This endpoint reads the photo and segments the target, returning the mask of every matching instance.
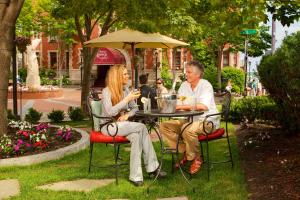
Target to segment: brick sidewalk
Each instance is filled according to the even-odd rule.
[[[42,115],[41,121],[49,121],[47,118],[47,114],[53,110],[62,110],[66,112],[67,113],[68,108],[71,106],[79,107],[80,106],[81,96],[81,89],[79,88],[63,88],[63,96],[58,98],[40,99],[22,99],[21,102],[18,98],[18,113],[22,115],[22,119],[23,119],[29,108],[33,107],[35,109],[40,112],[43,112],[43,117]],[[13,105],[12,104],[12,99],[8,99],[8,109],[12,109]],[[22,106],[21,104],[22,101]]]

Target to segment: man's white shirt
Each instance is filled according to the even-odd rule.
[[[198,120],[204,120],[204,119],[206,115],[218,113],[214,99],[214,94],[212,85],[206,80],[204,79],[200,79],[196,87],[195,87],[193,91],[190,84],[186,81],[182,83],[178,91],[178,96],[185,96],[186,98],[183,102],[181,101],[177,101],[178,105],[192,105],[193,101],[196,99],[197,104],[201,103],[208,107],[208,111],[205,111],[203,115],[194,117],[193,121]],[[211,116],[213,117],[209,117],[209,121],[210,121],[214,122],[215,128],[219,128],[220,124],[220,116]]]

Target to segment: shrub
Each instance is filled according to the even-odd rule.
[[[47,115],[51,122],[53,122],[58,123],[63,121],[65,117],[65,115],[64,111],[60,110],[52,110],[52,112]]]
[[[42,114],[43,113],[39,112],[33,108],[30,108],[28,112],[25,116],[25,121],[29,122],[33,124],[36,124],[40,119],[42,115]]]
[[[247,119],[250,123],[255,121],[256,120],[268,122],[277,123],[279,120],[278,110],[279,108],[271,98],[267,96],[260,96],[258,97],[249,97],[238,100],[233,100],[231,105],[230,114],[230,120],[235,122],[239,122],[244,120]]]
[[[18,69],[18,71],[20,78],[23,83],[26,82],[27,72],[27,68],[23,67],[22,67]]]
[[[217,68],[215,66],[211,65],[210,65],[205,68],[205,69],[203,78],[209,81],[212,85],[215,91],[217,90],[217,84],[218,86],[217,79]]]
[[[71,83],[70,78],[69,80],[69,76],[63,76],[62,80],[62,84],[65,85],[70,85]]]
[[[227,84],[227,82],[230,78],[232,85],[232,92],[240,93],[244,91],[244,82],[245,76],[243,71],[239,69],[232,67],[224,67],[222,71],[222,80],[223,78],[222,85],[222,90],[224,90]]]
[[[56,75],[56,74],[55,70],[51,69],[49,69],[47,73],[48,78],[53,79]]]
[[[74,121],[81,121],[83,120],[85,116],[83,110],[79,107],[69,107],[68,110],[68,114],[71,120]]]
[[[268,91],[278,106],[279,110],[280,122],[283,127],[287,129],[291,133],[295,133],[299,132],[300,128],[300,77],[300,58],[299,54],[300,50],[300,32],[298,32],[286,37],[283,42],[281,47],[272,55],[264,56],[258,68],[259,75],[262,83]]]
[[[45,68],[40,68],[39,70],[39,74],[40,78],[48,77],[47,76],[47,71],[49,71]]]
[[[17,116],[14,115],[11,109],[8,109],[7,112],[7,119],[12,120],[17,120]]]
[[[168,89],[171,89],[172,85],[172,76],[170,72],[169,73],[169,68],[168,64],[164,61],[162,62],[161,77],[162,78],[164,82],[164,86]]]

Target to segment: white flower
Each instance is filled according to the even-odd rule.
[[[46,140],[46,138],[45,134],[42,134],[41,139]]]

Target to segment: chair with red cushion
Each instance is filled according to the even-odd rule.
[[[88,97],[87,102],[91,119],[93,124],[92,126],[92,130],[90,132],[90,150],[89,167],[88,171],[90,172],[91,171],[93,152],[93,147],[95,143],[108,144],[113,144],[114,150],[114,164],[112,165],[99,167],[102,168],[114,168],[115,172],[116,184],[118,184],[118,171],[120,166],[125,164],[120,163],[119,160],[119,148],[121,144],[126,144],[130,142],[128,141],[126,137],[120,136],[117,135],[118,131],[118,127],[115,119],[110,117],[101,117],[102,107],[102,103],[98,96],[98,95],[95,91],[91,90],[90,94]],[[110,133],[108,128],[108,135],[103,134],[100,130],[105,125],[113,127],[116,127],[116,132],[114,133]]]
[[[228,129],[227,124],[229,115],[231,100],[231,92],[227,92],[222,95],[224,95],[224,99],[221,112],[209,115],[206,116],[203,125],[203,129],[204,133],[198,135],[198,140],[200,143],[201,150],[201,154],[203,159],[203,161],[207,163],[207,167],[208,179],[209,181],[210,173],[210,165],[212,164],[225,163],[230,162],[232,167],[233,167],[233,161],[230,144],[228,133]],[[229,156],[229,159],[224,161],[214,162],[210,161],[209,152],[209,141],[213,141],[218,139],[225,139],[227,140]],[[209,118],[213,116],[218,116],[216,115],[220,115],[225,123],[225,128],[221,127],[215,130],[211,129],[214,125],[212,121],[209,121]],[[204,159],[202,143],[205,142],[206,144],[206,159]]]

